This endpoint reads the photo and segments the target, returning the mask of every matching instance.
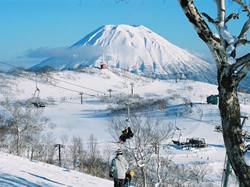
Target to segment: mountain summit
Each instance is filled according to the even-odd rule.
[[[61,56],[54,56],[30,68],[34,69],[45,66],[50,66],[58,70],[71,69],[75,69],[81,66],[88,66],[99,67],[102,63],[106,64],[107,68],[122,68],[134,73],[161,79],[174,79],[177,75],[191,79],[216,84],[216,67],[208,62],[203,60],[172,44],[165,39],[149,29],[141,25],[137,26],[129,25],[106,25],[99,28],[87,35],[69,48],[68,47],[68,52]]]

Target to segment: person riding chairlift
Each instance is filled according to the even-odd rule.
[[[119,143],[127,142],[126,141],[126,139],[129,139],[133,137],[133,132],[132,132],[130,127],[127,127],[127,129],[126,127],[124,131],[123,129],[121,136],[119,138]]]

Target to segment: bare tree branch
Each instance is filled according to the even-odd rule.
[[[236,47],[240,45],[243,45],[247,43],[248,43],[249,45],[250,41],[248,41],[246,36],[250,26],[250,19],[248,19],[245,23],[242,29],[240,35],[239,33],[237,44],[236,42]]]
[[[250,70],[250,53],[247,54],[240,58],[236,60],[236,62],[233,67],[234,70],[236,70],[241,66],[242,66],[238,72],[236,73],[237,75],[237,81],[240,82],[247,74]]]
[[[241,6],[244,10],[248,12],[249,15],[250,13],[250,8],[244,3],[240,0],[232,0],[234,1]]]
[[[239,14],[237,13],[233,13],[231,14],[225,19],[225,23],[232,19],[232,18],[235,19],[239,19]]]
[[[235,47],[242,45],[249,44],[250,44],[250,41],[247,40],[246,36],[250,26],[250,17],[245,23],[241,31],[241,32],[238,37],[238,40]],[[248,12],[248,17],[250,14],[250,8],[240,0],[232,0],[234,1],[241,6],[244,10]]]
[[[209,16],[209,15],[205,13],[201,13],[201,15],[202,15],[208,19],[208,22],[210,22],[214,24],[218,24],[219,22],[220,21],[216,21]]]

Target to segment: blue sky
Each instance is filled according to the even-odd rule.
[[[197,35],[191,24],[187,20],[177,0],[122,0],[118,3],[115,2],[119,0],[0,0],[0,61],[12,64],[16,66],[21,66],[26,68],[38,63],[47,58],[51,53],[48,52],[48,55],[37,52],[37,56],[29,57],[29,53],[37,50],[40,48],[45,48],[49,51],[57,48],[68,47],[72,45],[94,30],[106,24],[122,24],[143,25],[160,35],[170,42],[193,53],[211,61],[211,56],[209,50]],[[211,13],[210,17],[216,17],[216,10],[215,3],[211,0],[196,0],[198,6],[201,12]],[[235,12],[240,11],[234,7],[232,3],[229,3],[229,7]],[[232,28],[238,35],[240,26]],[[237,24],[243,23],[242,21],[236,20]]]

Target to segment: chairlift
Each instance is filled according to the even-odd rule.
[[[184,144],[180,142],[181,130],[180,128],[176,127],[173,133],[172,140],[173,143],[177,145],[182,145]],[[178,140],[175,140],[173,139],[176,132],[177,131],[179,131],[178,138]]]
[[[45,107],[45,104],[42,102],[40,102],[40,98],[39,97],[40,91],[38,87],[37,86],[37,72],[36,75],[36,89],[33,95],[32,100],[32,104],[39,108],[41,107]],[[37,93],[37,97],[36,95]]]

